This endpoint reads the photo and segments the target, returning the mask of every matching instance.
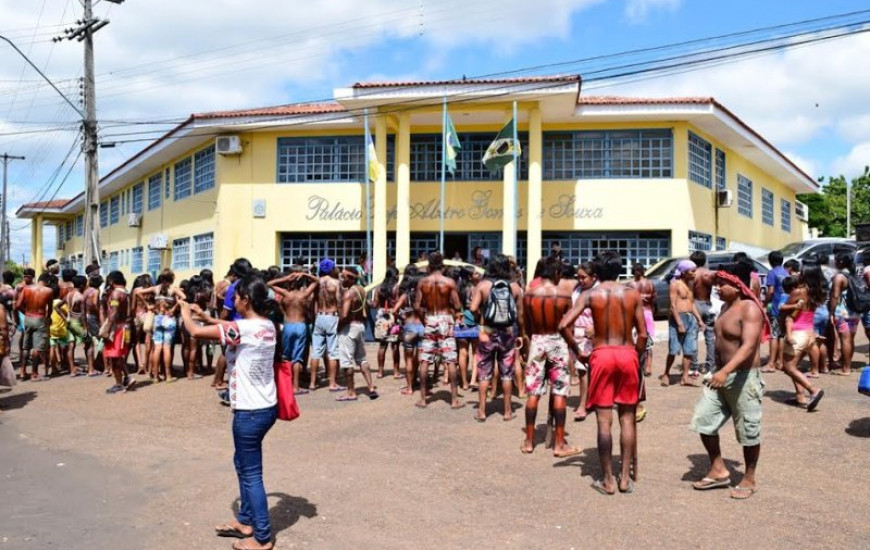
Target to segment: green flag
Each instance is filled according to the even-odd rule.
[[[516,155],[520,156],[522,151],[518,140],[514,141],[514,120],[512,119],[505,125],[487,149],[483,157],[482,161],[490,172],[496,172],[514,160],[514,151],[516,151]]]
[[[453,175],[457,165],[456,160],[458,152],[461,148],[460,140],[451,119],[448,115],[446,118],[445,139],[445,169],[452,175]]]

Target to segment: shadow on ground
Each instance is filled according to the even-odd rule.
[[[318,515],[317,508],[315,504],[309,502],[306,498],[302,497],[291,496],[281,492],[272,492],[267,494],[267,497],[278,498],[277,502],[270,508],[269,513],[273,535],[274,536],[291,527],[297,523],[301,517],[312,518]],[[240,501],[237,497],[233,502],[231,507],[235,516],[237,516],[239,511]]]
[[[845,430],[847,434],[855,437],[870,438],[870,417],[865,417],[867,418],[853,420]]]
[[[595,479],[599,479],[603,476],[598,457],[597,448],[591,447],[583,450],[580,454],[573,456],[554,462],[553,468],[568,467],[579,467],[580,471],[581,477],[591,477]],[[614,464],[618,464],[618,459],[616,459]]]
[[[25,391],[27,392],[16,393],[12,393],[8,396],[0,397],[0,410],[10,410],[23,408],[37,397],[37,392],[33,391]]]
[[[690,469],[680,478],[684,481],[696,481],[701,479],[706,476],[710,468],[710,462],[709,457],[705,454],[693,454],[686,457],[691,463]],[[743,476],[739,469],[741,462],[731,459],[724,458],[725,465],[728,470],[731,477],[739,479]]]
[[[772,390],[764,392],[764,397],[767,397],[776,402],[797,408],[805,408],[798,404],[796,400],[794,391],[784,390]]]

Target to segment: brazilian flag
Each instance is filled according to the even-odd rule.
[[[493,142],[488,147],[483,157],[482,162],[491,173],[495,173],[502,169],[506,165],[514,160],[514,152],[518,158],[522,153],[519,141],[514,138],[514,126],[515,122],[512,118],[500,131]]]

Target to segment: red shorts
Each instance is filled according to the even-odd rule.
[[[601,346],[594,349],[589,360],[589,379],[587,403],[587,410],[598,408],[611,408],[614,404],[627,405],[636,405],[641,398],[642,388],[638,356],[634,347],[628,346]]]
[[[111,341],[106,342],[103,352],[105,358],[125,358],[129,350],[130,333],[127,327],[119,327],[115,329]]]

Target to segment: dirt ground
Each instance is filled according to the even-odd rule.
[[[864,508],[870,484],[864,472],[870,449],[870,398],[857,394],[857,372],[850,377],[824,376],[818,381],[827,393],[815,414],[788,404],[793,388],[784,374],[767,375],[758,494],[746,501],[733,501],[725,490],[694,491],[690,482],[706,474],[707,459],[698,437],[687,429],[700,389],[675,386],[663,388],[649,378],[647,419],[639,426],[640,481],[634,494],[604,497],[588,487],[600,474],[595,446],[595,419],[568,424],[569,441],[585,449],[581,455],[559,460],[540,444],[532,455],[521,455],[522,403],[514,398],[517,420],[502,422],[498,403],[489,403],[487,423],[474,423],[472,406],[454,412],[442,387],[427,410],[417,410],[391,377],[378,381],[381,399],[339,404],[325,388],[299,398],[302,416],[292,423],[279,422],[265,439],[265,478],[277,548],[335,549],[480,548],[567,549],[596,548],[867,548],[870,537]],[[62,377],[43,383],[23,383],[0,396],[0,548],[64,548],[186,549],[229,548],[232,540],[214,537],[213,526],[231,518],[239,494],[233,467],[229,409],[220,405],[207,379],[148,385],[121,396],[106,396],[107,378]],[[737,482],[743,459],[729,424],[722,432],[723,450]],[[666,345],[659,341],[655,351],[656,372],[663,366]],[[855,365],[867,358],[867,342],[862,333]]]

